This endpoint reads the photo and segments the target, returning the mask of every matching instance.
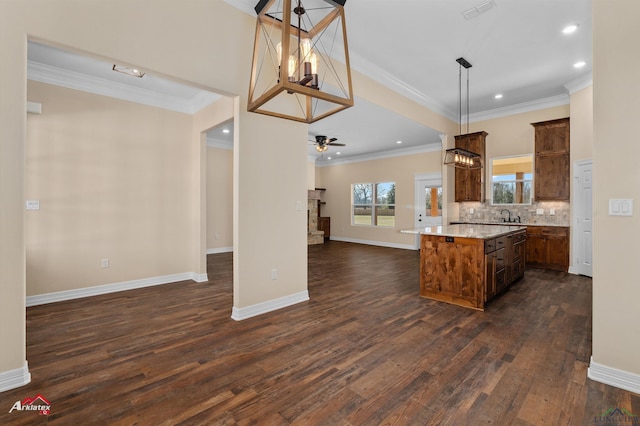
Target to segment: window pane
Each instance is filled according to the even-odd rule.
[[[384,205],[382,206],[376,206],[376,225],[381,226],[386,226],[391,227],[395,226],[395,206]]]
[[[376,183],[376,204],[395,204],[395,184],[390,182],[385,183]]]
[[[515,186],[515,182],[503,182],[499,183],[493,183],[493,204],[510,204],[514,203]]]
[[[353,184],[353,205],[360,204],[372,204],[373,200],[373,184],[367,183],[362,184]]]
[[[372,225],[372,210],[371,206],[360,206],[354,205],[353,216],[353,225]]]
[[[425,187],[425,196],[426,208],[425,210],[426,216],[442,216],[442,197],[443,193],[442,191],[442,187]],[[432,210],[433,201],[431,200],[435,199],[437,203],[437,209]]]

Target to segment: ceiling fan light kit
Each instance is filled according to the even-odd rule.
[[[443,163],[457,168],[474,169],[478,169],[482,168],[482,163],[480,154],[461,148],[446,149]],[[467,125],[466,134],[469,135],[469,70],[472,66],[472,64],[462,57],[455,60],[459,65],[459,131],[462,136],[462,68],[464,67],[467,72],[467,86],[466,111]]]
[[[248,104],[248,111],[301,122],[312,123],[354,105],[353,97],[344,9],[345,0],[260,0],[255,7],[257,16]]]
[[[323,135],[316,135],[314,144],[317,152],[323,153],[328,150],[328,146],[347,146],[342,143],[336,143],[338,139],[334,137],[330,139]]]

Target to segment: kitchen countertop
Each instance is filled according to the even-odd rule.
[[[453,221],[449,223],[452,225],[480,225],[503,226],[524,226],[522,227],[531,226],[559,227],[570,227],[570,224],[546,223],[535,223],[501,222],[487,222],[457,221]]]
[[[495,224],[491,225],[481,224],[459,224],[455,225],[450,225],[438,226],[401,230],[402,233],[439,236],[466,238],[488,239],[519,230],[525,230],[527,226],[519,226],[515,224],[507,225],[499,225]]]

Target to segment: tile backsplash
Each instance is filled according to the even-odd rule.
[[[569,202],[535,202],[530,205],[511,205],[493,206],[487,203],[471,202],[464,202],[459,204],[459,220],[465,222],[501,222],[503,218],[507,218],[508,214],[505,209],[510,211],[512,219],[519,216],[522,223],[528,224],[551,225],[569,226],[571,222],[570,215],[570,206]],[[542,214],[538,214],[541,210]]]

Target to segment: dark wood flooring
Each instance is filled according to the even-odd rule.
[[[40,424],[71,425],[148,425],[171,424],[198,425],[315,425],[443,424],[460,425],[590,425],[608,409],[618,407],[640,415],[640,396],[586,379],[591,347],[591,280],[585,277],[532,269],[506,293],[490,303],[484,313],[418,297],[418,252],[335,242],[309,247],[309,302],[239,322],[230,319],[232,302],[232,254],[209,255],[209,283],[183,282],[27,308],[27,354],[33,383],[0,394],[0,425]],[[52,403],[50,416],[29,412],[8,412],[15,401],[41,394]]]

